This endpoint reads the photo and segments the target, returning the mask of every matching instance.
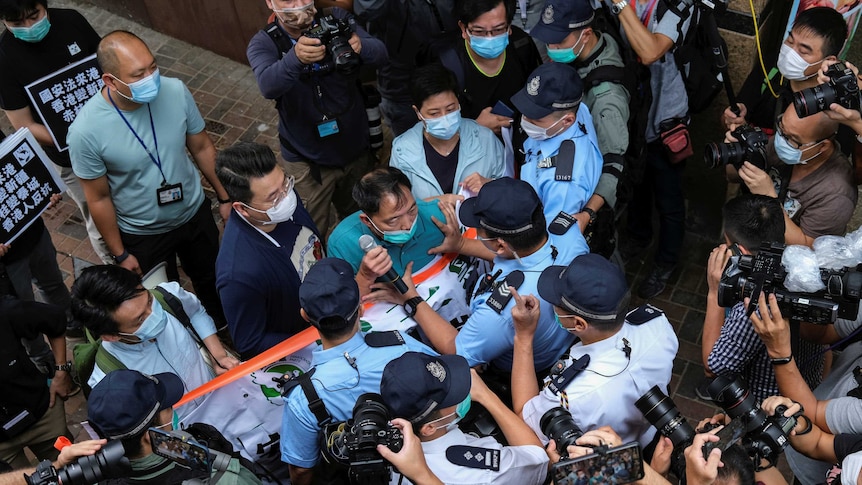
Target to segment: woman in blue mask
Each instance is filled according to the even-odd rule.
[[[413,197],[426,200],[442,198],[454,201],[459,199],[462,187],[473,193],[477,192],[484,182],[502,176],[505,168],[502,145],[491,130],[478,125],[475,121],[461,117],[461,107],[456,95],[457,85],[454,74],[441,65],[433,64],[415,70],[411,93],[419,122],[412,128],[394,140],[390,162],[390,166],[399,168],[411,180]]]

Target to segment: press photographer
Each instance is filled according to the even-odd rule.
[[[175,450],[168,442],[164,446],[154,441],[154,437],[171,431],[174,416],[173,405],[180,400],[184,392],[182,382],[175,374],[165,373],[150,376],[133,370],[122,369],[111,372],[93,388],[88,400],[88,421],[95,431],[112,442],[121,442],[131,468],[129,472],[101,482],[106,485],[117,485],[178,483],[188,480],[196,480],[200,483],[251,485],[260,485],[260,480],[240,460],[229,455],[226,449],[216,453],[214,449],[218,441],[226,441],[217,433],[209,439],[210,451],[198,449],[202,459],[212,454],[213,460],[204,467],[197,467],[189,451]],[[95,483],[95,481],[73,483],[81,485]],[[176,453],[159,452],[160,447]]]
[[[778,198],[785,212],[785,243],[811,246],[815,238],[824,235],[843,235],[857,201],[857,190],[851,165],[845,155],[839,150],[835,137],[839,125],[821,111],[801,119],[792,105],[776,118],[776,134],[766,146],[766,169],[758,166],[759,156],[749,156],[739,169],[731,164],[726,165],[728,180],[734,182],[742,181],[751,193]],[[732,135],[728,134],[724,142],[741,142]]]
[[[834,359],[831,372],[813,392],[803,379],[798,368],[796,359],[789,359],[786,363],[773,365],[781,395],[801,404],[805,410],[805,415],[813,421],[814,425],[828,433],[837,434],[841,433],[862,434],[862,400],[855,396],[860,395],[860,381],[859,370],[862,365],[862,342],[858,337],[862,323],[862,315],[857,314],[855,320],[838,319],[834,325],[822,326],[821,341],[845,348]],[[766,347],[770,357],[784,361],[784,356],[790,355],[791,337],[789,320],[783,317],[777,301],[773,295],[761,294],[756,304],[758,311],[753,314],[751,319],[756,331]],[[832,463],[809,458],[788,448],[785,452],[792,471],[802,484],[821,482],[827,471],[832,467]]]
[[[750,271],[727,276],[726,270],[732,257],[738,266],[741,259],[748,261],[759,257],[762,241],[782,241],[785,233],[785,218],[779,203],[776,199],[764,195],[744,194],[726,202],[723,209],[723,219],[725,223],[725,243],[712,250],[707,265],[708,290],[702,338],[702,360],[707,378],[696,390],[698,397],[705,400],[711,400],[706,388],[713,376],[740,374],[750,383],[753,395],[760,400],[778,393],[772,365],[765,347],[754,331],[742,298],[751,294],[751,280],[758,281],[762,288],[766,279],[765,275],[753,276]],[[794,337],[794,354],[807,364],[803,368],[804,379],[813,386],[819,382],[822,371],[822,358],[812,359],[822,351],[820,347],[801,338],[797,333]],[[745,295],[734,290],[741,282],[749,290]],[[770,291],[770,286],[766,285],[765,291]]]
[[[350,190],[363,174],[374,166],[370,153],[369,128],[362,94],[357,79],[359,61],[374,68],[386,64],[386,49],[382,42],[372,37],[353,21],[353,15],[338,7],[325,15],[317,11],[313,2],[305,0],[266,0],[266,4],[273,12],[270,23],[252,38],[246,52],[264,98],[275,100],[279,118],[278,130],[282,156],[287,163],[287,174],[295,176],[295,187],[321,234],[327,234],[340,219],[356,211],[357,207],[350,196]],[[330,203],[335,206],[338,218],[330,217]]]

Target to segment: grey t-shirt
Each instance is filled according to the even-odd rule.
[[[834,235],[843,236],[846,232],[846,227],[853,212],[857,201],[858,190],[855,184],[851,164],[843,153],[836,149],[830,158],[817,169],[800,180],[790,182],[783,204],[784,208],[791,220],[799,226],[805,235],[814,238],[824,235]],[[776,187],[776,193],[780,193],[781,180],[777,168],[784,165],[775,154],[772,139],[767,150],[767,157],[770,164],[770,174]]]
[[[847,347],[834,361],[831,372],[813,392],[818,400],[829,400],[826,410],[826,421],[833,434],[843,433],[862,434],[862,400],[847,396],[847,392],[857,386],[853,374],[853,369],[862,364],[862,342],[856,342]],[[826,473],[833,464],[810,459],[795,451],[790,447],[786,447],[785,453],[793,473],[802,484],[812,484],[823,483]],[[862,310],[855,320],[838,319],[835,324],[835,330],[843,339],[862,324]]]
[[[688,110],[688,100],[684,83],[681,75],[674,60],[673,54],[669,50],[663,58],[649,65],[651,80],[651,89],[653,98],[649,113],[649,122],[646,133],[646,138],[649,143],[658,139],[660,132],[658,126],[663,121],[671,118],[687,116]],[[644,2],[634,0],[637,15],[642,18],[652,5],[652,11],[646,24],[649,31],[655,33],[665,35],[675,43],[679,41],[680,32],[688,32],[690,15],[684,20],[672,11],[661,6],[662,0],[648,0]],[[660,20],[656,19],[660,7],[664,12]]]

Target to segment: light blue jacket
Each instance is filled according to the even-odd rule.
[[[496,137],[492,131],[467,118],[462,118],[459,130],[460,138],[458,165],[456,169],[454,187],[457,194],[457,186],[468,176],[476,172],[489,179],[495,179],[503,176],[505,169],[505,161],[502,143]],[[390,165],[403,171],[412,184],[412,193],[418,200],[441,195],[443,191],[427,164],[423,144],[423,122],[420,121],[393,141]]]

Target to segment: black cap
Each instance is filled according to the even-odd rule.
[[[464,226],[481,228],[505,235],[519,234],[533,228],[532,215],[541,202],[533,187],[527,182],[506,177],[502,177],[491,181],[482,186],[477,196],[466,200],[460,205],[459,217]]]
[[[465,358],[458,355],[446,355],[434,356],[417,352],[407,352],[385,365],[380,386],[381,396],[393,415],[406,419],[412,423],[420,422],[435,410],[450,407],[460,403],[469,395],[472,382],[470,367]]]
[[[583,92],[583,83],[575,68],[565,64],[550,62],[542,65],[535,69],[528,77],[528,81],[525,87],[515,94],[511,99],[517,110],[530,119],[537,120],[545,117],[556,111],[567,110],[576,110],[581,100]]]
[[[547,44],[559,44],[574,30],[583,29],[591,24],[595,16],[595,12],[589,0],[546,0],[540,21],[529,31],[531,36]]]
[[[315,263],[307,273],[299,289],[299,298],[301,306],[312,323],[316,325],[322,320],[333,317],[339,317],[347,323],[353,323],[359,310],[360,296],[358,286],[355,280],[353,269],[348,262],[338,258],[324,258]]]
[[[576,315],[589,320],[610,322],[615,320],[628,290],[628,285],[624,274],[619,268],[600,255],[589,253],[578,256],[567,266],[550,266],[543,271],[538,280],[537,289],[541,298]]]
[[[149,375],[133,370],[119,369],[108,373],[92,390],[87,401],[88,405],[88,419],[91,425],[104,437],[111,440],[127,438],[141,434],[156,415],[161,411],[169,408],[181,399],[184,391],[182,380],[173,373],[164,373]]]

